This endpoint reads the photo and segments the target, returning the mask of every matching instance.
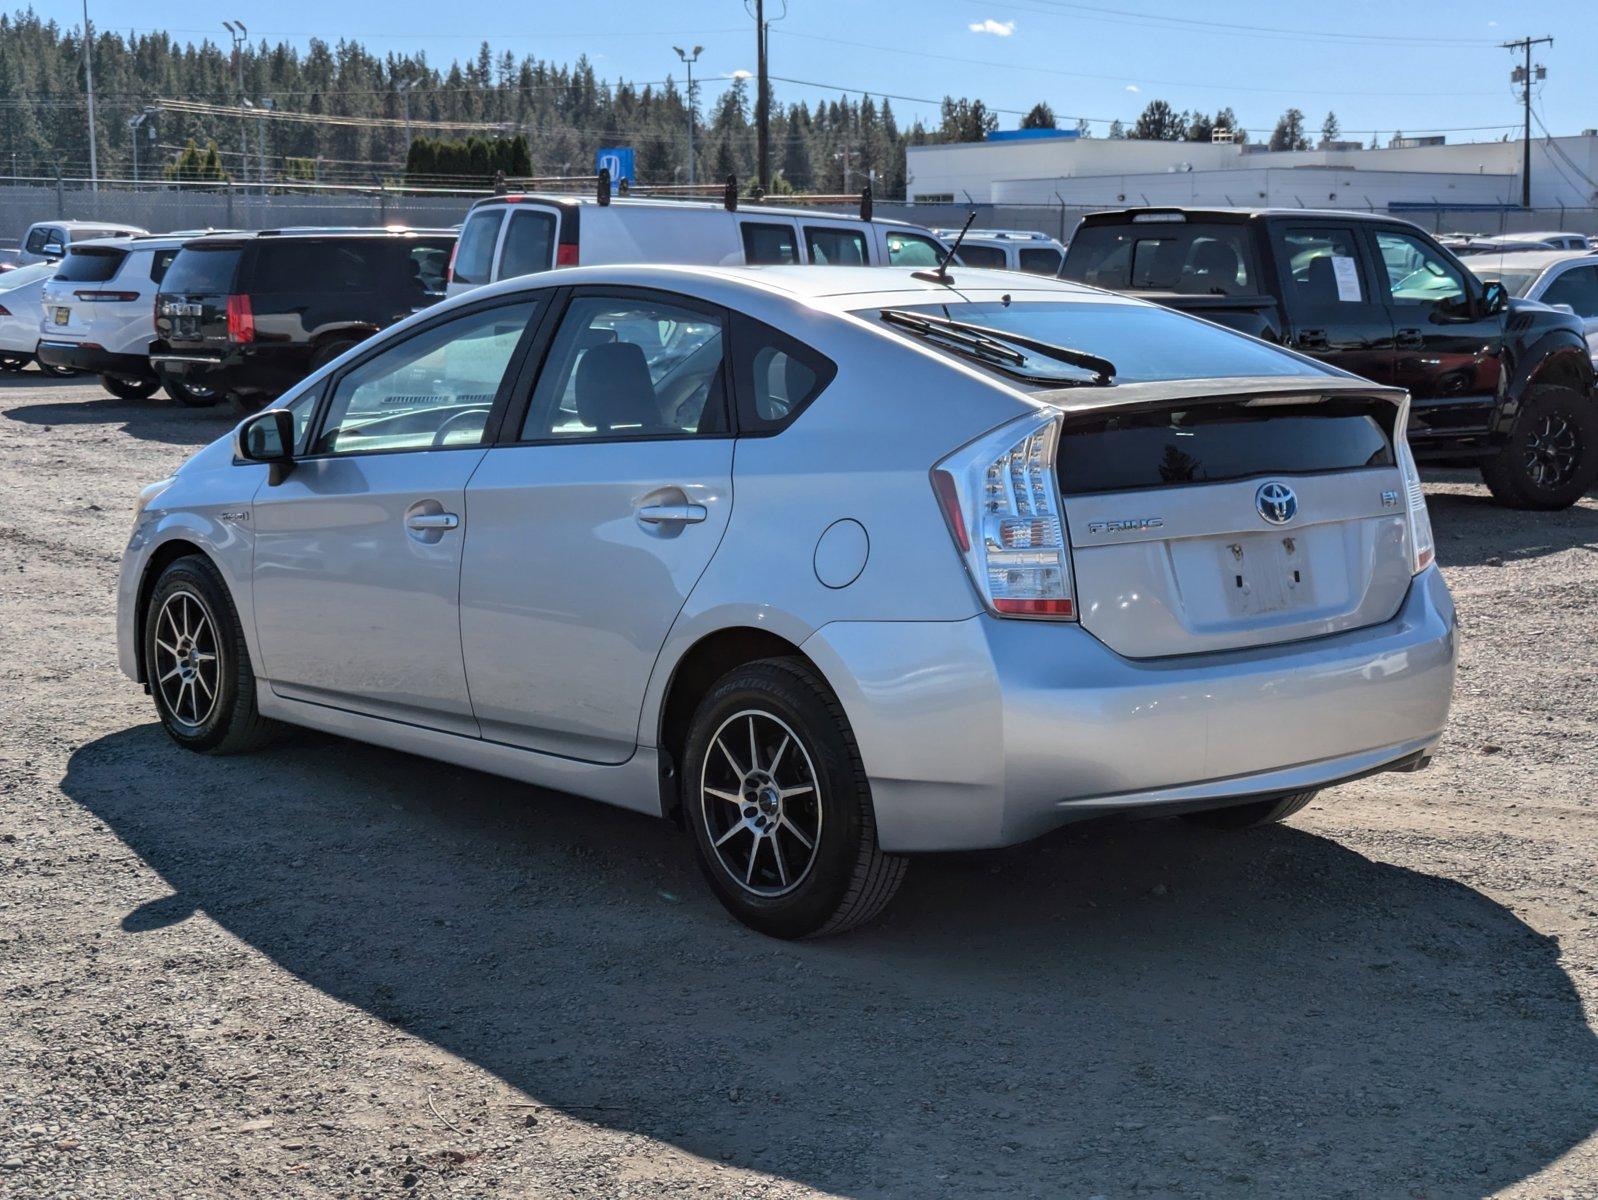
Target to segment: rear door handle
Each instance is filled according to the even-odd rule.
[[[1425,344],[1424,333],[1418,329],[1399,329],[1396,334],[1396,345],[1402,349],[1423,349]]]
[[[421,531],[436,530],[452,530],[458,527],[460,522],[458,515],[451,513],[422,513],[410,515],[406,519],[406,524],[409,529]]]
[[[1329,349],[1329,339],[1325,329],[1307,329],[1299,331],[1297,343],[1301,348],[1310,349]]]
[[[699,523],[706,520],[708,513],[705,506],[691,503],[680,503],[676,504],[651,504],[640,506],[636,511],[637,519],[648,524],[686,524]]]

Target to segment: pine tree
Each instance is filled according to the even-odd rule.
[[[1341,131],[1335,112],[1328,111],[1322,125],[1319,145],[1324,148],[1341,139]]]
[[[1050,106],[1045,102],[1039,102],[1022,118],[1020,129],[1057,129],[1057,124],[1055,114]]]

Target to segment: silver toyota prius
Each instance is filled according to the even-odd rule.
[[[1407,395],[1146,302],[1061,282],[985,270],[618,267],[561,270],[485,287],[425,311],[350,350],[141,494],[119,584],[120,665],[147,689],[172,740],[194,752],[239,753],[302,725],[665,816],[685,825],[711,889],[742,922],[781,938],[838,932],[870,919],[890,901],[913,853],[1010,845],[1074,820],[1110,814],[1176,814],[1233,830],[1284,819],[1322,788],[1377,772],[1424,767],[1446,722],[1457,655],[1455,619],[1406,435]]]

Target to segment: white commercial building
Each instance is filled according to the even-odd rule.
[[[912,203],[1113,205],[1122,204],[1176,204],[1226,206],[1294,205],[1369,208],[1519,206],[1522,141],[1415,145],[1376,149],[1336,149],[1272,152],[1246,144],[1039,136],[1001,138],[990,141],[909,147],[907,194]],[[1598,202],[1598,135],[1535,140],[1532,147],[1533,208],[1594,208]]]

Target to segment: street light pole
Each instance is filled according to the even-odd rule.
[[[673,48],[686,66],[687,72],[688,126],[688,183],[691,188],[695,183],[694,131],[696,114],[693,74],[693,66],[704,49],[701,45],[695,45],[691,56],[680,47]]]
[[[244,88],[242,47],[248,36],[247,28],[242,21],[234,20],[221,22],[231,35],[237,74],[238,101],[240,109],[240,125],[241,147],[240,175],[247,181],[248,175],[248,157],[246,107]]]
[[[98,192],[97,145],[92,57],[93,53],[93,35],[88,13],[87,0],[83,1],[84,22],[84,59],[88,124],[89,162],[91,181],[91,191]]]

